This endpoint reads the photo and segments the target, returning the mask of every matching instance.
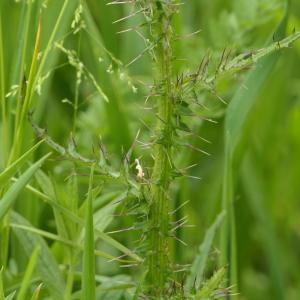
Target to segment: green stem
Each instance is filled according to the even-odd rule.
[[[0,162],[5,166],[8,155],[8,127],[7,112],[5,94],[5,80],[4,75],[5,77],[4,62],[3,44],[2,29],[2,18],[0,13],[0,101],[1,105],[0,105],[2,121],[1,120],[2,126],[2,131],[3,153],[3,159],[2,163],[0,159]]]
[[[151,288],[151,293],[156,296],[163,295],[166,285],[169,272],[169,205],[168,192],[171,179],[170,175],[171,169],[171,164],[173,133],[172,120],[173,112],[172,83],[172,71],[171,62],[172,58],[171,39],[171,31],[170,24],[172,13],[171,9],[168,4],[162,4],[161,1],[152,1],[153,15],[155,22],[152,28],[155,42],[157,42],[155,53],[155,61],[159,76],[158,81],[161,96],[158,100],[158,121],[156,134],[157,138],[157,144],[155,148],[155,161],[152,176],[153,185],[151,190],[150,223],[150,250],[148,256],[148,262],[149,266],[148,275],[148,283]],[[170,5],[173,2],[169,1]]]
[[[76,128],[77,117],[78,113],[79,99],[79,92],[80,82],[77,77],[75,85],[75,97],[74,102],[73,119],[73,129],[72,129],[74,134],[75,134]],[[78,42],[77,52],[78,54],[78,58],[80,58],[81,42],[82,37],[81,30],[80,31],[78,34],[79,35]]]

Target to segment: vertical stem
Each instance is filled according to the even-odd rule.
[[[171,167],[171,156],[173,135],[172,118],[173,114],[172,83],[172,71],[171,62],[172,58],[171,37],[171,21],[172,11],[170,5],[172,0],[163,2],[161,1],[152,1],[153,14],[154,20],[152,29],[154,41],[157,43],[155,51],[155,61],[157,70],[159,75],[157,85],[161,95],[158,101],[158,122],[156,131],[157,143],[155,150],[155,161],[152,176],[153,185],[151,190],[150,223],[150,250],[148,256],[149,271],[148,272],[148,282],[151,287],[151,293],[157,296],[163,295],[167,281],[169,270],[169,215],[168,192],[171,179],[170,175]]]
[[[222,206],[223,210],[227,210],[227,217],[224,221],[221,232],[221,242],[220,246],[221,252],[220,262],[221,266],[229,265],[229,276],[227,284],[232,287],[232,291],[233,293],[237,292],[238,277],[237,264],[236,236],[235,220],[234,197],[234,187],[233,160],[233,155],[229,146],[230,140],[228,131],[225,136],[225,148],[223,185]],[[230,296],[229,299],[234,299],[234,296]]]
[[[4,76],[5,72],[4,67],[4,58],[2,30],[2,17],[0,13],[0,101],[1,117],[2,133],[1,131],[2,136],[3,148],[3,161],[0,160],[0,165],[2,162],[3,166],[5,166],[8,154],[8,129],[7,112],[5,94],[5,80]]]
[[[73,111],[73,128],[72,128],[74,135],[76,131],[76,126],[78,111],[79,93],[79,89],[81,82],[81,81],[77,76],[76,80],[75,89],[74,110]],[[77,49],[78,57],[80,57],[81,43],[81,38],[82,34],[81,33],[81,29],[78,34],[79,35],[78,40],[78,45]]]

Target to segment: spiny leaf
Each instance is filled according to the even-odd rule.
[[[195,299],[197,300],[201,300],[216,299],[218,295],[218,291],[222,282],[224,279],[226,271],[226,268],[223,267],[216,271],[211,278],[206,281],[200,291],[196,293]]]

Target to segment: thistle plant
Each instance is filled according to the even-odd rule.
[[[172,47],[172,18],[176,9],[175,3],[163,3],[159,1],[150,1],[148,5],[144,8],[146,17],[150,23],[150,31],[152,34],[152,43],[154,44],[153,59],[158,76],[155,81],[155,93],[158,94],[157,107],[157,112],[158,124],[157,122],[155,141],[154,164],[151,179],[149,214],[149,251],[147,259],[148,268],[147,280],[151,288],[152,293],[157,296],[163,295],[166,288],[166,283],[170,274],[169,247],[170,230],[169,203],[169,188],[171,181],[171,175],[173,163],[174,128],[173,123],[175,103],[174,87],[172,81],[173,74],[172,69],[172,62],[173,58]]]
[[[240,163],[237,152],[244,127],[259,90],[265,82],[281,52],[300,37],[300,33],[295,31],[285,37],[288,10],[278,30],[264,48],[238,53],[228,47],[215,54],[204,49],[196,65],[181,61],[176,47],[185,39],[177,30],[180,14],[190,3],[184,4],[176,0],[119,0],[106,3],[100,1],[68,0],[55,2],[47,1],[17,1],[12,4],[7,1],[0,2],[0,130],[3,141],[0,150],[0,299],[203,299],[233,298],[240,292],[239,285],[235,221],[236,217],[233,199],[236,175],[233,167]],[[215,220],[206,231],[196,254],[191,253],[177,261],[174,257],[174,248],[186,244],[180,233],[189,223],[189,217],[183,214],[189,200],[177,201],[179,190],[183,188],[180,181],[188,178],[199,181],[198,175],[188,171],[196,165],[189,156],[193,151],[205,157],[211,154],[198,141],[209,146],[210,142],[201,133],[206,123],[216,124],[216,117],[225,119],[225,167],[223,171],[223,203],[214,209]],[[141,53],[125,62],[119,58],[118,47],[107,47],[107,36],[111,39],[125,38],[131,32],[144,43]],[[10,59],[8,30],[2,25],[10,19],[3,13],[12,7],[19,22],[18,46]],[[137,76],[134,69],[146,55],[151,62],[147,77]],[[232,90],[224,82],[236,83],[247,71],[246,88],[239,89],[231,101]],[[143,96],[150,116],[138,116],[132,103],[141,105]],[[215,237],[219,233],[221,241],[219,249],[212,251]],[[244,169],[246,187],[252,186],[248,175],[248,167]],[[270,245],[274,245],[269,228],[265,233]],[[111,16],[101,14],[104,9],[116,14],[113,21]],[[199,30],[186,36],[196,41]],[[114,34],[113,26],[118,26],[118,36]],[[259,218],[264,220],[263,214],[259,211]]]
[[[216,87],[219,81],[250,67],[263,57],[282,48],[289,47],[292,42],[299,37],[299,32],[281,41],[274,42],[271,46],[232,57],[229,50],[224,50],[214,70],[210,70],[211,55],[204,56],[196,71],[174,75],[173,65],[176,60],[173,50],[173,45],[176,35],[173,19],[179,11],[180,3],[172,0],[168,1],[134,1],[136,12],[144,14],[145,22],[139,25],[140,28],[145,27],[148,38],[144,38],[148,44],[147,49],[153,63],[155,79],[148,99],[155,95],[154,105],[156,110],[157,124],[152,139],[154,147],[152,173],[149,178],[149,212],[147,217],[149,229],[147,234],[148,242],[148,250],[146,258],[147,273],[145,283],[148,289],[147,294],[151,297],[166,297],[172,283],[177,281],[172,276],[174,269],[173,262],[170,261],[169,249],[170,239],[175,237],[172,227],[170,208],[172,203],[170,197],[170,186],[176,177],[186,176],[175,164],[174,154],[178,148],[186,145],[204,154],[209,154],[187,143],[186,138],[182,133],[196,134],[183,121],[184,117],[196,114],[193,110],[195,104],[202,107],[200,111],[204,116],[207,109],[204,103],[196,96],[202,91],[207,91],[224,105],[228,103],[219,96]],[[192,286],[189,278],[183,295],[190,295]],[[221,262],[223,267],[228,263],[227,258]],[[211,293],[220,286],[218,284],[209,291]],[[197,288],[200,282],[195,278]],[[117,1],[109,4],[122,4]],[[207,293],[202,290],[198,295]],[[205,121],[214,121],[204,117]],[[235,270],[231,269],[231,276]],[[225,276],[224,269],[221,273]],[[176,227],[179,224],[175,221]]]

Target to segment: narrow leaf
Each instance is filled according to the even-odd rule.
[[[91,168],[90,178],[89,183],[89,187],[87,199],[87,206],[85,220],[85,236],[84,241],[83,262],[82,285],[83,295],[83,299],[88,299],[92,300],[96,299],[95,280],[95,267],[94,244],[94,237],[93,214],[93,198],[92,189],[93,185],[94,165]]]
[[[22,281],[21,287],[16,300],[26,300],[26,296],[32,277],[37,261],[37,259],[40,249],[41,248],[37,247],[32,254],[28,263],[28,265],[26,269],[25,274]]]
[[[52,153],[49,153],[46,155],[30,167],[19,177],[18,181],[14,183],[6,193],[5,193],[0,202],[0,221],[5,216],[8,211],[13,205],[17,197],[32,177],[37,170],[39,169],[42,164],[51,154]]]
[[[4,170],[0,173],[0,185],[3,186],[6,182],[10,181],[9,180],[18,170],[26,161],[30,156],[43,142],[43,140],[41,140],[30,149],[26,152],[24,154],[11,164]]]
[[[62,300],[63,294],[65,288],[65,284],[58,265],[44,239],[37,235],[28,231],[25,231],[21,229],[12,227],[12,231],[13,231],[24,250],[25,255],[29,257],[37,246],[40,247],[40,253],[37,258],[36,271],[37,275],[42,279],[53,298],[53,299]],[[20,215],[13,211],[10,215],[11,222],[19,225],[29,227],[33,227],[30,223]]]
[[[223,210],[217,217],[215,221],[208,230],[207,230],[203,241],[199,248],[199,252],[194,261],[191,267],[191,271],[189,275],[186,280],[185,287],[186,291],[189,292],[193,286],[194,284],[196,289],[198,289],[202,281],[203,276],[208,257],[212,246],[213,240],[215,236],[216,232],[225,216],[225,212]]]
[[[5,297],[5,300],[13,300],[16,293],[16,291],[13,292],[9,294],[9,295]]]

